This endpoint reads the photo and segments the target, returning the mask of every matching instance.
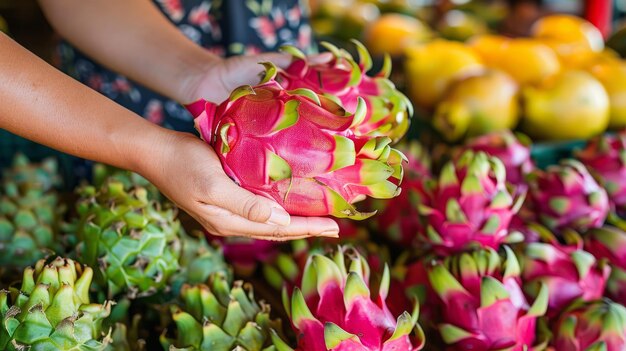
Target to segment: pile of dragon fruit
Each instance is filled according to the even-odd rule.
[[[626,134],[597,137],[573,157],[543,170],[534,167],[528,138],[507,131],[479,137],[447,153],[448,161],[433,169],[426,150],[417,141],[396,143],[406,133],[412,104],[388,81],[388,61],[380,74],[367,76],[372,59],[358,42],[359,64],[346,51],[327,45],[335,59],[325,64],[308,64],[305,56],[291,48],[295,61],[284,71],[268,63],[264,79],[258,86],[238,88],[221,106],[211,107],[196,121],[203,138],[216,148],[226,170],[236,182],[258,194],[271,197],[295,215],[325,215],[367,221],[343,222],[340,243],[350,243],[335,250],[333,241],[311,241],[298,250],[262,244],[258,261],[268,281],[285,293],[284,303],[298,336],[297,350],[417,350],[421,349],[480,350],[626,350],[626,245],[626,222],[619,217],[626,214]],[[227,257],[236,265],[241,261],[226,241]],[[241,263],[250,273],[253,263],[247,255]]]
[[[194,110],[200,136],[215,149],[227,174],[238,184],[255,193],[273,199],[294,215],[336,217],[341,227],[340,239],[318,238],[282,243],[235,238],[210,238],[211,245],[184,232],[172,206],[151,186],[129,174],[102,174],[90,185],[77,189],[76,217],[57,227],[63,248],[50,249],[64,258],[22,256],[15,237],[23,241],[36,226],[12,232],[6,227],[22,221],[9,210],[26,206],[7,195],[0,202],[0,261],[8,251],[36,268],[26,268],[21,284],[0,292],[0,346],[10,350],[42,349],[81,350],[353,351],[481,350],[626,351],[626,132],[599,136],[559,164],[539,170],[531,159],[531,140],[508,131],[485,135],[438,153],[437,160],[429,157],[433,150],[405,137],[413,110],[410,102],[388,78],[392,66],[387,58],[379,73],[372,74],[372,58],[357,41],[358,60],[345,50],[325,45],[334,57],[326,63],[311,63],[297,49],[285,48],[295,59],[286,70],[264,62],[265,73],[259,85],[239,87],[220,106],[207,103]],[[26,189],[23,181],[3,189]],[[71,283],[58,284],[63,274]],[[59,307],[69,299],[71,307]]]

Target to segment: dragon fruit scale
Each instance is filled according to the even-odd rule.
[[[528,177],[530,200],[540,222],[553,230],[559,231],[568,228],[583,232],[588,229],[602,226],[609,212],[609,203],[606,191],[600,187],[582,163],[572,159],[562,160],[561,165],[549,166],[546,171],[538,170],[533,171]]]
[[[606,300],[599,300],[585,303],[580,302],[573,305],[561,316],[554,329],[553,346],[553,351],[621,351],[626,350],[626,308],[622,305]]]
[[[608,297],[621,304],[626,305],[626,232],[620,229],[611,227],[603,227],[590,230],[585,237],[585,249],[599,259],[606,259],[611,266],[611,274],[607,283],[607,293]]]
[[[403,174],[402,163],[407,159],[402,153],[390,147],[391,139],[387,137],[357,137],[349,129],[360,123],[366,114],[365,102],[360,98],[354,114],[347,114],[342,107],[329,99],[304,88],[285,90],[275,79],[278,70],[272,63],[265,63],[266,75],[258,86],[243,86],[232,92],[230,98],[217,106],[210,103],[205,103],[205,109],[196,119],[196,127],[204,140],[213,146],[221,161],[225,172],[241,186],[255,193],[275,200],[293,215],[319,216],[332,215],[339,218],[364,219],[374,214],[359,212],[353,204],[369,196],[383,199],[395,197],[400,193],[399,185]]]
[[[524,253],[523,270],[524,290],[530,296],[535,296],[540,286],[545,285],[549,288],[548,311],[547,315],[551,317],[556,316],[575,300],[590,301],[602,298],[611,270],[609,266],[602,261],[598,261],[593,255],[583,249],[583,242],[579,235],[571,230],[563,233],[568,243],[562,244],[545,228],[541,228],[544,242],[529,243],[526,247]]]
[[[496,157],[501,160],[505,167],[507,181],[517,187],[524,187],[524,177],[534,169],[534,165],[531,159],[530,146],[531,141],[525,136],[521,134],[515,134],[507,130],[484,135],[470,140],[466,143],[465,148],[477,152],[484,152],[491,156]]]
[[[395,350],[411,351],[420,350],[425,342],[423,332],[417,323],[418,309],[416,304],[412,315],[405,311],[397,319],[389,312],[386,303],[390,280],[389,269],[385,267],[377,294],[373,294],[369,285],[370,268],[364,258],[352,247],[344,246],[329,255],[314,254],[310,256],[305,267],[301,287],[296,287],[290,297],[284,294],[284,303],[298,337],[297,351],[347,351],[351,350],[368,351],[390,351]],[[274,344],[278,351],[288,351],[293,349],[275,337]]]
[[[352,128],[356,135],[388,136],[395,142],[402,138],[408,130],[410,117],[413,113],[413,107],[408,98],[398,90],[388,78],[391,71],[391,59],[386,55],[382,70],[375,77],[364,74],[372,68],[372,59],[364,45],[356,40],[352,40],[357,49],[359,57],[358,64],[346,50],[340,49],[329,43],[325,42],[320,43],[334,55],[330,61],[323,63],[310,63],[302,52],[294,47],[286,46],[281,49],[292,55],[294,59],[290,66],[280,73],[277,78],[280,84],[287,89],[305,88],[330,97],[335,97],[347,111],[354,113],[358,105],[358,97],[362,98],[367,106],[366,117]]]
[[[435,263],[429,270],[428,276],[431,286],[441,301],[441,309],[439,330],[444,342],[449,345],[451,350],[513,350],[517,351],[530,350],[543,350],[546,342],[542,337],[537,337],[538,318],[545,314],[548,301],[548,288],[544,286],[532,305],[529,305],[522,291],[519,264],[511,249],[504,245],[506,253],[505,262],[494,249],[483,249],[446,258],[443,262]]]
[[[612,205],[617,212],[621,214],[626,214],[626,135],[603,135],[590,140],[585,148],[576,154],[576,157],[592,172],[599,178],[600,182],[607,192]]]
[[[431,244],[437,253],[442,254],[462,251],[472,246],[488,247],[497,249],[503,243],[523,240],[521,234],[509,231],[509,225],[513,215],[520,209],[525,193],[515,194],[510,192],[505,181],[506,174],[504,166],[501,161],[482,152],[467,151],[455,162],[449,162],[443,168],[438,180],[427,181],[425,203],[420,206],[420,212],[427,222],[426,232],[421,234],[423,240]]]

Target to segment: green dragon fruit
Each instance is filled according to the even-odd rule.
[[[36,350],[105,350],[109,341],[101,329],[103,320],[109,315],[111,304],[107,302],[100,304],[90,303],[89,291],[93,275],[91,268],[82,266],[72,260],[59,257],[47,264],[45,260],[39,260],[33,268],[29,267],[24,272],[20,289],[0,290],[0,315],[2,322],[0,328],[0,349],[9,351]]]
[[[612,205],[616,211],[622,214],[626,214],[626,135],[613,135],[615,136],[603,135],[590,140],[585,148],[575,155],[583,164],[599,178],[602,185],[606,190]]]
[[[606,191],[602,189],[589,173],[585,166],[577,160],[563,160],[560,165],[548,167],[547,171],[536,170],[528,176],[530,198],[532,207],[537,214],[538,219],[550,229],[558,231],[568,228],[583,232],[588,229],[602,226],[609,212],[609,203]]]
[[[547,342],[536,336],[538,319],[545,314],[548,302],[548,290],[546,286],[542,287],[532,306],[529,305],[522,292],[519,263],[511,249],[505,246],[507,261],[503,261],[494,249],[483,249],[469,253],[449,257],[430,268],[428,275],[431,286],[441,301],[441,321],[439,331],[445,343],[451,346],[451,350],[513,350],[517,351],[528,350],[542,350]]]
[[[604,227],[590,230],[585,237],[585,249],[599,259],[605,259],[611,264],[611,274],[607,283],[607,293],[610,298],[621,304],[626,305],[626,232],[620,229],[611,227]]]
[[[60,251],[58,233],[58,227],[62,216],[63,208],[60,203],[57,193],[54,188],[60,185],[57,162],[53,159],[47,159],[40,163],[31,163],[24,155],[18,154],[14,159],[12,167],[5,170],[0,185],[0,267],[16,269],[20,275],[24,268],[35,263],[40,259],[56,251]]]
[[[92,173],[92,183],[96,188],[100,188],[108,181],[114,180],[117,182],[123,183],[125,189],[131,189],[134,187],[141,187],[146,189],[148,193],[148,199],[157,201],[164,199],[157,187],[151,183],[145,178],[138,174],[127,170],[117,168],[106,164],[97,163],[93,166]]]
[[[238,280],[231,285],[227,276],[219,272],[210,277],[208,284],[190,285],[185,285],[182,289],[180,296],[180,305],[172,305],[171,310],[172,318],[176,328],[171,332],[177,337],[169,338],[165,334],[161,336],[161,343],[166,350],[230,351],[235,350],[255,351],[268,350],[273,350],[272,341],[270,334],[271,330],[281,331],[281,321],[270,319],[270,305],[255,300],[251,285]]]
[[[425,232],[421,234],[421,238],[432,245],[435,251],[442,254],[461,251],[471,246],[497,248],[505,242],[522,241],[521,234],[508,231],[512,216],[519,210],[524,199],[524,194],[514,195],[507,189],[505,169],[501,161],[482,152],[476,153],[467,150],[456,162],[449,162],[443,168],[438,180],[427,181],[425,203],[420,206],[420,213],[425,217],[427,224]]]
[[[408,130],[409,124],[409,119],[413,112],[412,104],[406,96],[396,89],[394,85],[388,78],[391,71],[391,61],[389,56],[385,56],[383,68],[376,76],[369,76],[365,73],[372,68],[372,58],[364,45],[356,40],[352,40],[358,50],[359,58],[359,63],[346,51],[326,42],[321,42],[323,46],[333,54],[333,59],[324,63],[310,63],[302,52],[296,48],[290,46],[281,48],[286,52],[293,54],[294,59],[290,66],[280,73],[277,80],[286,89],[306,88],[339,101],[348,112],[355,113],[360,96],[367,106],[367,114],[362,121],[351,128],[356,135],[385,136],[390,137],[394,142],[400,140]]]
[[[606,300],[599,300],[591,302],[575,304],[562,315],[554,328],[553,346],[555,351],[621,351],[626,350],[626,308],[619,304]]]
[[[226,173],[243,187],[257,194],[273,199],[293,215],[320,216],[331,215],[342,218],[363,219],[369,217],[374,213],[361,213],[352,205],[368,196],[385,199],[397,196],[400,191],[399,185],[403,174],[402,163],[406,158],[402,153],[390,147],[391,139],[387,137],[354,136],[350,128],[360,123],[366,115],[366,104],[361,98],[353,115],[347,114],[343,108],[328,98],[303,88],[286,90],[274,80],[278,68],[266,62],[266,76],[257,87],[243,86],[232,92],[230,98],[218,106],[207,102],[196,118],[196,127],[205,141],[213,146],[217,152]]]
[[[418,142],[414,140],[407,143],[401,143],[396,147],[407,156],[408,162],[402,182],[402,193],[392,201],[373,200],[369,202],[370,207],[378,213],[372,223],[374,230],[392,242],[404,246],[411,245],[415,240],[418,232],[423,232],[424,228],[419,215],[418,206],[424,202],[425,193],[424,186],[424,181],[431,178],[431,161],[426,149]]]
[[[602,297],[611,271],[610,267],[602,262],[598,262],[594,256],[583,249],[583,242],[579,235],[572,231],[566,231],[562,233],[567,239],[567,244],[561,244],[547,229],[536,226],[544,242],[529,243],[526,247],[524,252],[523,273],[524,287],[527,294],[531,296],[536,296],[539,286],[546,285],[549,289],[548,316],[556,316],[575,300],[592,301]]]
[[[181,242],[179,236],[184,233],[174,208],[161,208],[160,204],[149,200],[146,189],[138,187],[126,192],[123,183],[108,180],[100,190],[90,186],[81,187],[78,191],[80,198],[77,203],[77,211],[79,218],[73,223],[79,244],[76,249],[77,259],[95,269],[95,276],[97,284],[106,290],[109,298],[122,294],[132,298],[151,295],[167,288],[169,279],[179,270],[179,260],[181,253]]]
[[[418,350],[422,348],[424,343],[424,334],[417,323],[418,312],[417,304],[412,315],[407,312],[402,313],[396,320],[387,308],[386,303],[390,280],[389,269],[385,266],[377,296],[371,293],[369,284],[370,268],[365,259],[353,248],[344,245],[328,257],[320,254],[314,254],[310,256],[305,267],[301,286],[295,288],[290,298],[284,295],[284,303],[298,336],[297,350],[302,351],[330,350],[335,351],[361,350],[365,351]],[[288,351],[293,349],[275,337],[274,341],[277,351]]]
[[[465,144],[465,149],[471,150],[475,152],[484,152],[501,160],[505,167],[506,171],[506,181],[525,191],[525,176],[535,168],[530,156],[530,146],[531,142],[529,138],[521,134],[514,134],[510,131],[505,131],[497,132],[478,137],[470,140]]]

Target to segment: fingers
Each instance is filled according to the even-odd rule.
[[[224,175],[224,181],[216,181],[209,194],[211,201],[208,203],[213,204],[226,210],[251,222],[266,223],[276,225],[289,225],[290,221],[290,216],[280,205],[273,201],[264,197],[256,195],[245,189],[237,185]]]
[[[292,60],[292,56],[284,53],[265,53],[254,56],[255,62],[263,62],[268,61],[274,63],[278,67],[283,68],[287,68],[290,64]]]
[[[279,241],[293,240],[317,236],[336,238],[338,237],[339,229],[335,221],[327,218],[315,217],[299,217],[295,216],[291,217],[290,224],[284,226],[253,222],[240,216],[234,214],[222,208],[210,205],[201,205],[199,220],[208,231],[215,235],[224,236],[242,236],[257,239]]]
[[[333,54],[329,52],[307,56],[307,60],[309,64],[317,65],[319,64],[323,64],[327,63],[333,59]]]

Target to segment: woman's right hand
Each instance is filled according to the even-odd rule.
[[[152,182],[169,198],[198,221],[209,233],[220,236],[242,236],[257,239],[281,241],[305,238],[313,236],[338,237],[338,225],[330,218],[291,216],[274,201],[254,194],[235,184],[224,172],[217,156],[211,147],[191,134],[172,132],[170,139],[165,144],[159,143],[158,148],[164,151],[155,153],[154,157],[141,166],[140,172]]]

